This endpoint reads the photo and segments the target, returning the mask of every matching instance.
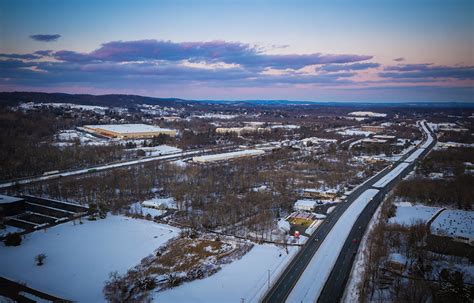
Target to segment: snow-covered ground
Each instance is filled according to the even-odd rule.
[[[363,210],[379,191],[374,189],[369,189],[360,195],[347,209],[341,216],[329,233],[311,260],[287,299],[287,302],[314,302],[319,296],[322,289],[334,266],[341,251],[345,241],[358,217]]]
[[[134,133],[145,133],[154,132],[171,131],[173,130],[158,127],[158,126],[151,125],[139,123],[137,124],[114,124],[92,125],[84,125],[84,128],[91,130],[102,130],[119,133],[125,134]]]
[[[474,146],[474,144],[454,142],[437,142],[435,149],[439,149],[454,148],[473,148]]]
[[[161,155],[177,153],[182,152],[182,150],[178,148],[172,146],[166,145],[158,145],[160,146],[148,147],[141,147],[136,149],[145,151],[147,156],[157,156]]]
[[[23,232],[24,230],[20,228],[14,227],[12,226],[6,225],[4,229],[0,229],[0,237],[5,236],[10,233],[16,233]]]
[[[109,108],[107,107],[98,106],[92,105],[81,105],[69,103],[42,103],[26,102],[28,103],[23,103],[19,105],[19,108],[24,110],[28,110],[39,107],[47,107],[62,108],[66,108],[77,109],[87,111],[93,111],[97,113],[103,113]]]
[[[397,178],[410,164],[404,162],[398,165],[383,177],[374,184],[373,187],[378,188],[382,188],[384,187],[393,180]]]
[[[124,273],[170,239],[178,235],[179,229],[173,227],[144,220],[131,219],[126,217],[109,215],[106,219],[95,221],[83,220],[84,224],[80,225],[70,222],[26,235],[21,245],[17,247],[7,247],[0,244],[0,275],[16,281],[24,282],[31,287],[63,298],[80,302],[104,302],[102,290],[110,272],[115,271]],[[46,254],[45,264],[41,266],[35,266],[34,257],[41,253]]]
[[[55,135],[57,142],[55,142],[54,145],[59,146],[65,146],[70,145],[76,141],[78,141],[82,145],[96,145],[94,146],[103,145],[107,145],[111,143],[111,141],[107,139],[97,137],[91,134],[77,130],[63,130],[59,132]]]
[[[299,248],[297,247],[288,247],[289,254],[286,253],[284,248],[266,244],[264,245],[256,245],[246,254],[241,259],[224,266],[219,272],[207,278],[190,282],[169,290],[158,292],[154,294],[154,301],[159,302],[170,302],[174,303],[187,302],[202,303],[223,302],[257,302],[263,296],[268,286],[268,273],[270,270],[270,283],[275,280]]]
[[[427,223],[435,214],[442,209],[437,207],[432,207],[421,205],[414,205],[409,202],[395,202],[396,210],[396,216],[389,218],[389,223],[392,224],[406,225],[407,226],[420,222]]]
[[[165,209],[158,209],[146,207],[143,207],[141,203],[139,202],[135,202],[137,203],[133,203],[130,207],[130,212],[133,214],[137,214],[145,216],[149,215],[153,218],[156,216],[161,216],[165,214],[166,214],[167,210]]]
[[[375,133],[370,131],[365,131],[354,129],[347,129],[345,130],[336,132],[344,136],[363,136],[367,137]]]
[[[327,210],[327,214],[329,214],[337,207],[335,206],[330,206]]]
[[[262,150],[254,149],[247,149],[249,150],[244,150],[232,152],[216,154],[201,156],[193,157],[193,161],[196,162],[209,162],[227,160],[243,157],[249,156],[253,156],[265,154],[266,153]]]
[[[239,117],[239,115],[221,114],[205,113],[207,114],[201,115],[196,115],[192,116],[195,118],[204,119],[217,119],[228,120],[233,119],[237,117]]]
[[[457,237],[474,238],[474,211],[452,210],[444,210],[436,218],[431,225],[431,232],[435,234],[453,236]]]
[[[297,125],[274,125],[270,127],[273,129],[298,129],[301,127]]]
[[[155,208],[164,209],[177,209],[176,201],[171,197],[165,198],[156,197],[149,200],[144,201],[141,203],[143,207]]]
[[[348,114],[348,115],[352,116],[361,117],[385,117],[388,115],[384,113],[377,113],[369,111],[356,111]]]

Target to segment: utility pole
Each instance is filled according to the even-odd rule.
[[[270,289],[270,269],[267,270],[268,274],[268,289]]]

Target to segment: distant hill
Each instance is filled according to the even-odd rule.
[[[102,95],[76,94],[56,93],[28,92],[0,92],[0,105],[14,105],[24,102],[47,103],[69,103],[85,105],[93,105],[113,107],[130,107],[136,104],[143,104],[171,106],[184,106],[194,103],[195,105],[214,104],[224,104],[232,106],[252,106],[275,107],[291,106],[314,107],[329,107],[380,108],[431,108],[474,108],[474,103],[450,102],[335,102],[303,101],[277,100],[187,100],[176,98],[164,98],[150,97],[135,95],[114,94]]]
[[[186,103],[185,100],[174,98],[163,98],[147,97],[135,95],[125,95],[119,94],[99,95],[77,94],[53,93],[29,92],[0,92],[0,104],[9,105],[13,105],[24,102],[47,103],[68,103],[86,105],[93,105],[113,107],[123,107],[132,106],[135,104],[158,104],[162,105],[175,106],[181,103]]]

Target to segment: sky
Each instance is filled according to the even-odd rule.
[[[0,91],[34,91],[103,94],[120,93],[190,99],[233,100],[256,99],[318,101],[414,102],[440,101],[474,102],[474,0],[376,0],[248,1],[210,0],[190,1],[56,0],[1,0],[0,5]]]

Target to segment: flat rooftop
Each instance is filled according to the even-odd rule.
[[[144,133],[153,132],[170,131],[174,131],[171,129],[161,128],[156,126],[144,124],[108,124],[104,125],[84,125],[84,127],[94,129],[100,129],[112,132],[124,134],[129,133]]]
[[[4,204],[16,202],[24,200],[23,198],[19,198],[11,196],[1,195],[0,196],[0,204]]]

